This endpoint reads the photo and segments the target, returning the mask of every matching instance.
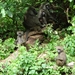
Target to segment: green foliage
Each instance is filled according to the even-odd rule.
[[[71,74],[71,68],[63,66],[62,68],[60,67],[58,67],[58,71],[62,74],[64,74],[65,72],[66,75]]]
[[[47,60],[40,57],[39,59],[37,56],[37,54],[30,52],[32,51],[27,52],[25,47],[21,46],[19,49],[20,52],[19,55],[16,60],[12,61],[11,64],[7,64],[4,66],[6,66],[3,70],[2,68],[0,69],[2,74],[2,75],[6,74],[11,75],[19,75],[17,74],[24,75],[56,75],[54,74],[59,75],[60,75],[60,72],[66,72],[67,75],[69,72],[69,68],[63,67],[57,67],[57,70],[53,69],[53,66],[55,66],[54,63],[55,65],[54,60],[52,63],[48,58]],[[52,54],[53,53],[48,54],[51,56]]]
[[[75,64],[74,67],[72,71],[72,74],[75,75]]]
[[[6,0],[4,1],[0,1],[0,17],[2,18],[0,18],[0,37],[4,40],[10,37],[15,37],[16,35],[17,30],[24,30],[24,26],[23,28],[22,24],[24,16],[25,13],[29,6],[30,7],[32,5],[34,5],[36,1],[34,0],[12,0],[14,1],[10,0]],[[5,35],[3,36],[1,36],[1,35]]]
[[[52,25],[50,24],[48,25],[47,25],[45,30],[43,32],[48,36],[46,37],[52,40],[56,40],[60,38],[59,37],[58,32],[53,30],[52,27]]]
[[[14,33],[18,30],[24,30],[23,25],[22,27],[22,22],[24,17],[24,13],[27,11],[28,7],[33,6],[38,6],[39,8],[38,4],[39,6],[42,2],[46,2],[48,0],[36,0],[38,1],[32,0],[12,0],[14,1],[10,0],[4,0],[6,1],[0,0],[0,18],[1,16],[0,21],[0,38],[1,37],[3,40],[7,38],[16,36],[16,33]],[[74,15],[75,5],[73,0],[66,0],[68,1],[65,0],[63,1],[49,0],[49,2],[55,3],[57,6],[61,8],[65,11],[66,8],[65,5],[69,7],[66,7],[70,9],[70,11],[65,14],[68,14],[67,17],[71,17],[71,20],[73,18],[75,14]],[[5,35],[3,36],[1,36],[1,35]]]
[[[9,57],[9,54],[13,52],[15,47],[15,43],[14,45],[15,40],[11,38],[8,39],[3,42],[2,41],[0,38],[0,60],[6,58],[8,55]]]
[[[74,42],[75,38],[75,35],[70,36],[69,34],[66,38],[65,37],[63,42],[65,46],[67,53],[73,56],[75,56],[75,40]]]
[[[7,64],[4,66],[6,66],[3,70],[1,67],[0,71],[1,69],[1,74],[4,75],[4,74],[13,75],[19,75],[17,74],[23,75],[21,74],[26,75],[52,75],[56,74],[57,75],[62,75],[59,73],[64,72],[67,74],[69,74],[69,69],[71,71],[69,68],[65,67],[57,67],[57,70],[53,69],[53,66],[55,66],[55,60],[56,54],[57,56],[54,46],[56,45],[56,41],[52,46],[52,43],[50,43],[43,48],[43,47],[38,46],[38,44],[36,41],[36,45],[31,49],[30,50],[32,51],[27,52],[25,47],[23,46],[19,47],[18,49],[20,53],[19,54],[19,55],[16,60],[12,61],[11,64]],[[44,58],[45,57],[41,58],[43,55],[40,57],[39,58],[40,53],[44,53],[42,54],[46,53],[48,56]]]
[[[75,15],[73,18],[72,16],[71,24],[72,22],[72,26],[71,26],[66,30],[71,31],[72,31],[73,34],[75,34]]]
[[[51,24],[47,26],[45,31],[44,31],[47,36],[46,38],[48,39],[48,44],[47,44],[44,46],[39,46],[39,42],[36,41],[35,45],[27,52],[25,47],[23,46],[22,46],[18,48],[19,52],[20,52],[18,58],[17,56],[16,60],[12,61],[11,64],[8,63],[4,65],[0,64],[0,75],[56,75],[61,75],[62,71],[63,72],[67,73],[65,74],[68,75],[71,71],[73,74],[74,75],[75,71],[75,65],[74,68],[72,70],[67,67],[55,67],[58,69],[54,69],[52,68],[56,65],[55,60],[55,58],[57,55],[55,48],[56,46],[61,45],[63,46],[67,55],[67,62],[75,61],[75,43],[75,15],[75,5],[74,0],[62,0],[64,1],[56,0],[49,0],[49,2],[53,2],[57,6],[64,10],[68,18],[69,16],[70,18],[69,22],[73,25],[67,29],[73,32],[72,33],[71,35],[67,34],[69,32],[68,30],[66,34],[66,32],[64,28],[62,31],[53,30],[51,26]],[[22,27],[23,16],[24,18],[24,13],[27,11],[28,7],[32,6],[39,7],[38,5],[42,4],[40,3],[47,1],[45,0],[14,0],[0,0],[0,37],[1,39],[2,37],[3,41],[0,39],[0,60],[5,58],[10,55],[10,53],[14,52],[15,44],[14,45],[15,40],[8,37],[12,37],[16,36],[16,31],[19,30],[24,30],[23,25]],[[70,11],[66,12],[67,11],[67,7]],[[4,41],[5,38],[10,38],[8,39]]]

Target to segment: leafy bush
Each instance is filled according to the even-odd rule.
[[[1,73],[2,75],[6,74],[11,75],[19,75],[17,74],[22,75],[52,75],[56,74],[57,75],[61,75],[61,71],[62,73],[65,72],[67,74],[69,74],[69,71],[70,69],[66,67],[59,67],[55,66],[55,61],[53,60],[54,61],[50,60],[53,58],[53,59],[55,58],[51,56],[54,56],[56,54],[53,55],[53,52],[48,49],[47,46],[45,49],[47,50],[45,50],[48,55],[47,60],[45,57],[45,59],[40,57],[39,59],[38,56],[38,52],[39,50],[35,52],[30,51],[28,52],[27,52],[25,47],[23,46],[22,46],[18,49],[20,53],[19,54],[19,55],[16,60],[12,61],[11,64],[6,64],[4,69],[1,68]],[[40,49],[38,47],[38,46],[36,48]],[[54,67],[57,69],[52,68]],[[41,50],[43,50],[42,47]]]
[[[65,46],[66,52],[72,56],[75,56],[75,35],[70,36],[69,34],[66,38],[65,37],[63,42]]]
[[[0,17],[0,37],[4,40],[11,37],[15,37],[16,36],[16,32],[19,30],[23,30],[24,31],[25,30],[22,24],[25,12],[26,12],[27,8],[33,4],[34,2],[35,4],[35,0],[30,1],[32,0],[24,0],[26,1],[22,0],[18,1],[17,0],[11,1],[7,0],[5,1],[0,1],[0,13],[1,11],[0,15],[1,19]],[[3,35],[5,36],[2,36]]]
[[[14,45],[15,40],[11,38],[8,39],[3,42],[2,41],[0,38],[0,59],[3,59],[7,57],[8,55],[9,57],[9,54],[13,52],[15,47],[15,43]]]
[[[42,31],[47,35],[46,38],[50,39],[50,41],[54,40],[58,40],[60,38],[57,31],[53,30],[52,25],[53,24],[50,24],[46,26],[45,30]]]

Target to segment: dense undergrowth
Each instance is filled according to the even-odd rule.
[[[62,73],[66,73],[66,75],[70,75],[68,74],[72,73],[72,75],[75,75],[75,65],[72,69],[68,67],[64,66],[62,67],[56,66],[55,59],[55,58],[57,55],[56,49],[55,47],[59,45],[62,46],[63,46],[67,56],[67,63],[69,63],[73,61],[75,62],[75,15],[74,11],[75,9],[75,5],[73,0],[65,0],[60,3],[60,1],[52,0],[48,0],[51,2],[53,1],[56,5],[61,7],[62,8],[66,11],[66,8],[67,7],[69,8],[69,12],[68,10],[67,14],[70,19],[67,21],[69,22],[73,25],[69,27],[65,29],[64,27],[61,31],[57,30],[54,31],[51,27],[47,27],[44,31],[44,33],[48,35],[46,38],[46,39],[48,39],[48,42],[49,43],[43,44],[39,46],[39,42],[36,42],[34,46],[35,47],[30,48],[28,52],[24,46],[22,46],[18,48],[19,54],[17,58],[10,63],[12,64],[6,63],[3,66],[1,62],[0,65],[0,75],[61,75]],[[44,1],[40,0],[37,1],[33,0],[12,0],[14,1],[4,0],[6,1],[1,0],[0,3],[0,12],[1,10],[0,17],[1,15],[0,22],[0,60],[7,58],[7,57],[16,50],[13,49],[17,46],[15,45],[16,31],[19,30],[25,30],[22,25],[23,15],[25,13],[28,6],[27,7],[27,2],[30,5],[34,5],[36,8]],[[64,6],[66,5],[66,7]],[[47,38],[51,38],[49,39]]]
[[[6,75],[56,75],[54,74],[58,75],[62,75],[60,74],[65,72],[67,74],[65,75],[70,75],[68,74],[73,73],[74,75],[74,71],[75,67],[72,68],[72,69],[69,67],[65,67],[67,66],[60,67],[56,66],[55,59],[55,58],[57,55],[57,53],[55,47],[59,45],[61,46],[61,44],[64,48],[67,56],[67,63],[69,63],[73,61],[75,62],[74,58],[75,59],[74,55],[75,57],[75,53],[74,49],[75,47],[74,43],[75,37],[74,39],[75,35],[74,34],[70,35],[64,32],[63,33],[65,34],[63,39],[62,40],[58,33],[58,31],[54,31],[56,32],[52,33],[53,31],[53,29],[49,29],[52,31],[51,33],[48,29],[44,32],[51,34],[53,36],[49,36],[47,37],[52,39],[47,43],[48,44],[38,46],[39,44],[39,42],[36,42],[34,46],[35,47],[30,48],[28,52],[24,46],[22,46],[18,48],[19,54],[17,58],[10,63],[12,64],[7,63],[6,62],[4,67],[5,67],[4,69],[2,65],[1,64],[0,69],[1,70],[0,74],[4,75],[8,74]],[[0,50],[4,52],[5,53],[0,53],[3,54],[9,55],[7,54],[10,53],[10,50],[12,53],[15,46],[13,42],[15,41],[13,39],[9,39],[8,41],[7,39],[8,43],[10,43],[12,45],[12,49],[10,45],[9,48],[7,45],[6,47],[4,42],[3,45],[1,42],[2,46],[5,48],[5,52],[3,49]],[[0,56],[0,57],[4,58],[8,56],[2,55],[4,56]],[[12,41],[12,44],[9,42]],[[6,48],[8,47],[8,49]]]

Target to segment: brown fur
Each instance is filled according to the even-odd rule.
[[[66,65],[66,59],[67,61],[66,55],[63,49],[63,47],[59,46],[56,48],[58,52],[58,56],[56,58],[56,63],[58,66],[62,66]]]

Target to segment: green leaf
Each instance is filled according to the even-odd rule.
[[[46,64],[42,64],[42,67],[45,68],[46,68]]]
[[[12,18],[13,17],[13,13],[9,11],[6,12],[8,16]]]
[[[72,22],[71,22],[74,27],[75,25],[75,15],[72,19]]]
[[[6,13],[5,14],[5,9],[4,8],[2,9],[1,10],[2,17],[5,17]]]
[[[28,73],[31,74],[35,74],[35,70],[32,70]]]

